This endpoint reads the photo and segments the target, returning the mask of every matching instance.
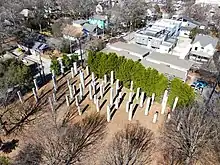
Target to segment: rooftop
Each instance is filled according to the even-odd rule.
[[[88,21],[88,20],[81,19],[79,20],[75,20],[74,19],[73,24],[77,24],[82,25],[89,22]]]
[[[207,35],[203,35],[199,34],[198,36],[197,34],[192,44],[197,43],[195,42],[199,42],[200,43],[202,47],[204,47],[210,44],[215,48],[216,47],[218,42],[218,38],[215,38],[211,36]]]
[[[97,25],[93,25],[88,23],[86,23],[83,25],[83,29],[89,32],[94,32],[97,27]]]

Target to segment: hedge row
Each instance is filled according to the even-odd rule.
[[[134,83],[134,88],[140,87],[148,96],[155,92],[157,101],[160,101],[162,97],[165,90],[169,87],[170,89],[168,103],[172,106],[174,100],[177,95],[179,98],[178,106],[184,106],[188,105],[193,102],[195,97],[193,89],[182,81],[178,79],[174,79],[169,83],[168,79],[164,75],[159,73],[157,70],[150,68],[145,68],[139,61],[135,62],[132,60],[119,56],[115,53],[111,53],[107,54],[102,52],[98,52],[88,51],[88,65],[93,73],[94,72],[97,77],[103,78],[105,73],[109,76],[111,71],[114,71],[115,77],[121,81],[125,87],[130,88],[130,82],[133,81]]]

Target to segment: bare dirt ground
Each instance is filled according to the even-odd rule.
[[[122,88],[123,95],[123,99],[117,111],[113,106],[112,109],[112,116],[111,120],[108,124],[106,132],[107,132],[107,135],[103,143],[104,144],[100,144],[100,148],[98,152],[96,152],[95,156],[89,158],[89,160],[85,160],[82,164],[86,164],[90,165],[92,164],[96,165],[100,164],[100,157],[103,153],[105,146],[110,142],[113,135],[118,131],[122,130],[126,124],[131,123],[139,122],[143,126],[153,131],[156,139],[158,138],[162,129],[162,125],[166,119],[167,113],[163,115],[160,114],[161,109],[161,105],[159,103],[155,103],[152,105],[148,115],[145,117],[144,112],[146,105],[146,98],[142,109],[139,105],[139,100],[134,99],[133,103],[135,112],[131,121],[128,120],[128,114],[125,109],[128,98],[128,93],[129,95],[130,90]],[[58,114],[58,119],[62,117],[67,110],[75,109],[75,100],[70,100],[71,104],[70,107],[67,107],[65,97],[66,94],[69,94],[69,89],[68,91],[66,80],[70,78],[70,83],[76,85],[77,89],[79,88],[79,75],[75,76],[72,80],[70,73],[58,78],[58,83],[59,89],[58,87],[57,97],[58,101],[55,104],[55,109]],[[96,107],[92,100],[89,99],[88,89],[88,85],[91,81],[91,76],[85,76],[85,82],[86,88],[84,92],[85,98],[80,104],[81,110],[83,110],[82,117],[77,114],[73,117],[73,123],[81,119],[86,115],[96,111]],[[45,103],[44,114],[43,116],[51,115],[51,109],[48,102],[48,97],[52,97],[52,92],[53,86],[52,82],[50,82],[43,87],[42,86],[38,92],[40,97],[40,102]],[[100,99],[100,103],[101,107],[99,113],[106,115],[107,106],[109,103],[110,91],[109,93],[110,83],[106,88],[106,94],[104,91],[104,98]],[[27,142],[27,139],[31,138],[31,134],[34,130],[35,123],[33,126],[29,126],[22,134],[17,136],[19,140],[19,146]],[[27,103],[29,101],[34,102],[33,94],[29,93],[24,97]],[[159,117],[157,123],[155,124],[152,122],[153,116],[156,111],[160,112],[159,113]],[[12,157],[16,154],[20,147],[14,151],[9,155]],[[98,92],[99,90],[99,83],[103,80],[97,80],[98,84],[97,86]],[[43,117],[37,122],[43,122]],[[157,164],[157,160],[153,160],[155,161],[151,164]],[[96,93],[99,98],[99,92]],[[166,112],[170,109],[167,107]],[[115,83],[113,86],[115,90]],[[155,154],[159,154],[155,152]]]

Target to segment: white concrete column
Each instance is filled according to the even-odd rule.
[[[78,94],[77,96],[76,94],[75,98],[75,102],[76,106],[79,106]]]
[[[96,107],[98,113],[100,110],[100,105],[98,97],[96,101]]]
[[[34,95],[35,101],[38,102],[38,96],[35,88],[32,88],[32,91]]]
[[[86,66],[86,71],[88,77],[90,75],[89,68],[90,67]]]
[[[20,91],[17,91],[17,94],[19,99],[22,104],[23,102],[23,98]]]
[[[57,91],[57,86],[56,77],[52,77],[53,86],[55,91]]]
[[[51,97],[48,97],[48,99],[51,109],[52,113],[54,113],[54,107]]]
[[[61,74],[64,74],[65,73],[64,68],[64,66],[61,66]]]
[[[128,120],[131,121],[132,120],[133,108],[133,104],[131,104],[129,110],[129,112],[128,117],[129,115]]]
[[[168,90],[165,90],[162,101],[162,104],[167,97],[168,95]]]
[[[166,122],[170,122],[169,121],[171,118],[171,114],[169,113],[167,114],[167,118]]]
[[[71,85],[69,79],[67,79],[67,86],[69,87]]]
[[[140,95],[140,88],[137,88],[136,97],[137,101],[139,99]]]
[[[93,99],[92,88],[91,84],[89,84],[89,97],[91,101]]]
[[[115,103],[115,109],[118,109],[119,107],[119,100],[120,99],[116,98]]]
[[[107,75],[105,73],[104,78],[104,82],[106,86],[107,83]]]
[[[95,76],[93,71],[92,73],[92,82],[96,81],[95,80]]]
[[[131,81],[130,86],[130,90],[133,91],[133,81]]]
[[[114,93],[114,88],[111,87],[110,92],[110,105],[113,105]]]
[[[75,68],[71,67],[71,74],[72,80],[74,77],[74,69]]]
[[[119,79],[117,79],[116,82],[116,95],[117,95],[119,88]]]
[[[70,104],[68,95],[65,95],[67,107],[68,106],[69,108]]]
[[[103,97],[103,92],[104,94],[103,87],[103,83],[101,83],[100,86],[100,92],[101,100]]]
[[[54,90],[52,94],[53,98],[53,101],[56,103],[57,102],[56,93]]]
[[[129,112],[130,104],[129,100],[126,104],[126,112]]]
[[[35,79],[33,80],[35,88],[38,92],[39,89],[37,84],[37,80]]]
[[[80,94],[80,100],[84,99],[83,98],[83,88],[81,83],[79,84]]]
[[[74,83],[72,87],[73,89],[73,94],[76,95],[76,87]]]
[[[97,100],[97,95],[95,93],[93,100],[94,104],[96,104]]]
[[[92,81],[91,84],[93,88],[94,92],[95,95],[96,92],[96,82],[94,81]]]
[[[70,95],[70,99],[73,99],[74,95],[73,97],[73,90],[71,85],[68,85]]]
[[[140,106],[142,109],[143,106],[145,93],[143,92],[141,92],[140,101]]]
[[[156,123],[158,119],[158,112],[155,112],[154,116],[153,117],[153,123]]]
[[[123,99],[122,98],[122,92],[119,92],[119,100]]]
[[[73,64],[75,76],[78,72],[77,65],[77,62],[74,62]]]
[[[132,102],[133,92],[129,92],[129,102]]]
[[[80,106],[77,106],[77,108],[79,116],[83,115],[82,114],[82,112]]]
[[[53,70],[50,72],[52,73],[52,77],[55,77],[56,79],[55,71]]]
[[[110,122],[111,116],[110,105],[107,105],[107,122]]]
[[[153,105],[155,98],[155,93],[152,93],[151,101],[151,105]]]
[[[115,72],[111,71],[111,85],[115,84],[114,83],[114,73]]]
[[[172,109],[172,113],[174,111],[177,105],[178,101],[179,98],[177,96],[174,101],[174,103]]]
[[[84,74],[80,69],[80,81],[82,85],[83,89],[85,89],[85,82],[84,78]]]
[[[166,109],[167,102],[168,98],[168,96],[166,96],[163,100],[162,105],[161,114],[164,114]]]
[[[149,97],[148,96],[147,100],[145,112],[145,115],[148,115],[150,107],[151,98]]]

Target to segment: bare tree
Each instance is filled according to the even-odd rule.
[[[111,165],[143,165],[150,164],[151,162],[151,158],[153,143],[153,133],[148,129],[139,125],[138,123],[134,124],[128,124],[125,128],[125,129],[118,132],[114,136],[112,141],[108,147],[102,164]]]
[[[215,164],[214,162],[213,151],[212,147],[213,141],[216,137],[216,124],[214,121],[216,120],[216,116],[210,108],[205,106],[201,103],[195,103],[194,105],[180,109],[176,110],[172,115],[171,120],[167,123],[165,125],[162,138],[161,139],[161,144],[164,157],[165,157],[164,162],[166,161],[167,164],[181,164],[190,165],[198,163],[198,162],[207,164]]]
[[[65,164],[67,165],[76,164],[80,162],[86,156],[92,155],[96,148],[98,143],[103,140],[105,133],[105,129],[107,124],[105,116],[101,116],[97,113],[93,113],[81,120],[73,124],[69,123],[69,125],[63,127],[59,127],[62,125],[54,125],[53,121],[47,121],[47,125],[43,124],[42,127],[38,127],[38,129],[33,132],[32,139],[30,139],[30,143],[37,145],[42,147],[44,152],[42,154],[43,159],[42,163],[48,165],[61,165]]]

